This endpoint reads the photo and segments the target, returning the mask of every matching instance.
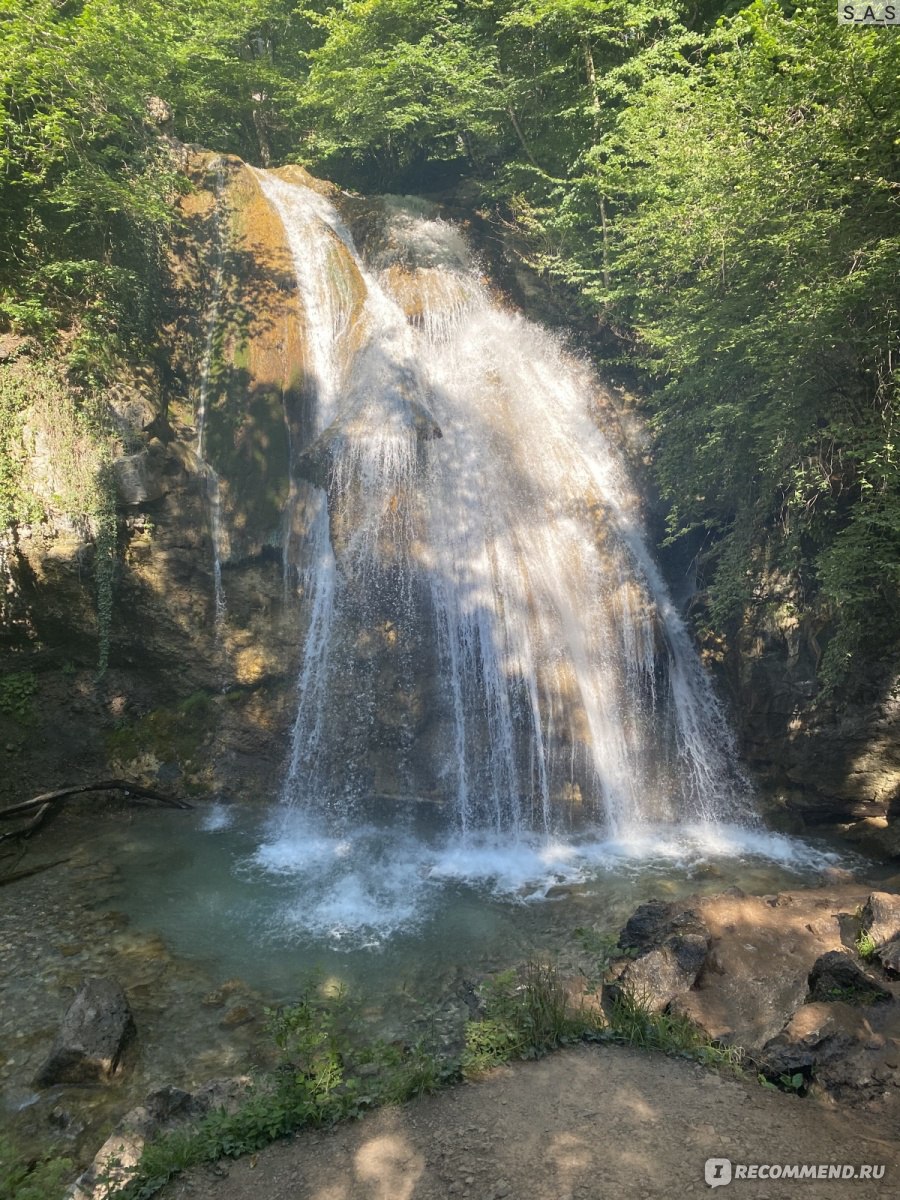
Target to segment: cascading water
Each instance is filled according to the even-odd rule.
[[[205,481],[213,557],[214,609],[215,628],[218,635],[225,616],[226,602],[222,578],[223,539],[224,535],[221,507],[220,483],[218,475],[206,457],[206,438],[211,379],[216,337],[219,327],[225,274],[226,242],[222,217],[225,177],[224,165],[220,160],[215,165],[215,201],[212,215],[213,235],[213,267],[211,291],[206,321],[206,332],[201,363],[196,417],[197,433],[197,456],[201,463]]]
[[[721,839],[724,825],[747,819],[748,805],[725,720],[642,535],[639,498],[602,424],[614,420],[597,381],[557,337],[500,306],[490,294],[460,230],[415,201],[386,199],[361,255],[334,204],[315,190],[266,172],[255,172],[260,187],[284,225],[296,276],[317,403],[308,439],[292,456],[310,496],[309,532],[297,568],[306,626],[283,820],[253,859],[254,868],[304,876],[297,920],[320,930],[403,924],[416,909],[421,880],[480,875],[515,883],[577,869],[612,845],[662,843],[659,832],[694,827],[694,838]],[[433,800],[454,832],[425,850],[420,839],[370,822],[365,801],[383,794]]]

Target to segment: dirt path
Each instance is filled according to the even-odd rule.
[[[883,1180],[737,1180],[717,1195],[746,1200],[881,1200],[900,1195],[900,1089],[893,1089],[874,1112],[845,1111],[725,1078],[683,1060],[621,1048],[579,1047],[536,1062],[505,1067],[479,1083],[463,1085],[399,1108],[385,1109],[328,1133],[309,1131],[226,1167],[227,1174],[196,1173],[169,1185],[164,1200],[461,1200],[675,1200],[685,1194],[708,1194],[703,1165],[708,1157],[730,1158],[736,1163],[883,1164]]]

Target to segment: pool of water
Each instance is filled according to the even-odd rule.
[[[534,835],[459,837],[447,832],[434,810],[399,808],[331,826],[300,810],[258,811],[219,806],[187,814],[147,814],[121,834],[113,858],[129,862],[116,903],[136,928],[161,935],[172,951],[221,976],[241,976],[277,1000],[290,1000],[303,977],[316,969],[378,999],[400,987],[430,997],[451,977],[560,945],[573,927],[589,925],[613,931],[644,898],[714,891],[736,884],[751,892],[768,892],[815,879],[824,865],[841,861],[836,851],[768,832],[720,826],[645,829],[612,841],[591,828],[566,839]]]
[[[473,986],[485,975],[535,956],[552,956],[565,974],[591,970],[590,957],[577,929],[616,932],[641,900],[717,892],[735,885],[758,895],[817,881],[826,865],[869,869],[826,844],[732,826],[647,829],[613,840],[590,828],[573,837],[456,837],[434,809],[417,806],[388,808],[329,826],[301,812],[275,808],[207,805],[190,811],[106,807],[89,812],[73,810],[43,832],[27,862],[57,864],[16,884],[0,917],[0,1111],[37,1147],[53,1132],[76,1157],[101,1141],[112,1122],[153,1088],[169,1083],[191,1088],[211,1078],[234,1075],[270,1061],[271,1043],[265,1032],[265,1008],[293,1001],[314,978],[319,986],[343,986],[356,996],[373,1032],[389,1037],[429,1036],[444,1048],[459,1038]],[[128,1071],[112,1088],[34,1090],[32,1079],[50,1049],[60,1018],[82,978],[94,974],[115,976],[128,993],[138,1029],[138,1050]]]

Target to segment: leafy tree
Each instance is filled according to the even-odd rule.
[[[649,78],[619,119],[615,163],[620,211],[616,242],[617,306],[649,350],[660,385],[652,397],[661,446],[660,467],[674,534],[702,524],[724,535],[711,591],[713,616],[719,626],[749,601],[759,570],[773,553],[804,583],[807,600],[821,589],[839,633],[826,655],[825,676],[835,683],[857,647],[897,635],[900,565],[900,481],[896,452],[896,389],[891,360],[898,338],[897,90],[900,44],[890,32],[839,28],[824,5],[787,14],[778,5],[760,0],[714,30],[701,61]]]
[[[313,126],[306,150],[325,162],[345,156],[373,171],[382,182],[426,161],[473,157],[478,142],[493,139],[502,98],[494,48],[476,38],[472,27],[458,18],[463,7],[448,0],[353,0],[322,13],[306,10],[305,15],[323,31],[324,41],[308,53],[309,74],[300,91],[301,110],[308,114]]]

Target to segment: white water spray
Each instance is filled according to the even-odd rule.
[[[484,285],[461,232],[416,202],[386,201],[380,241],[364,261],[331,201],[308,188],[259,172],[260,185],[285,226],[304,312],[319,404],[307,454],[319,460],[320,501],[306,557],[308,619],[286,800],[345,809],[372,785],[361,759],[378,735],[380,707],[392,702],[367,684],[355,642],[394,640],[399,690],[415,688],[426,663],[403,662],[404,645],[425,622],[438,681],[429,694],[445,737],[427,749],[462,834],[493,832],[509,840],[557,830],[575,820],[600,823],[616,837],[662,821],[714,822],[735,814],[744,801],[726,723],[641,533],[640,504],[620,457],[599,425],[601,392],[591,372],[546,331],[497,305]],[[394,743],[414,782],[422,754],[414,731]],[[348,674],[357,676],[357,688],[341,687]]]

